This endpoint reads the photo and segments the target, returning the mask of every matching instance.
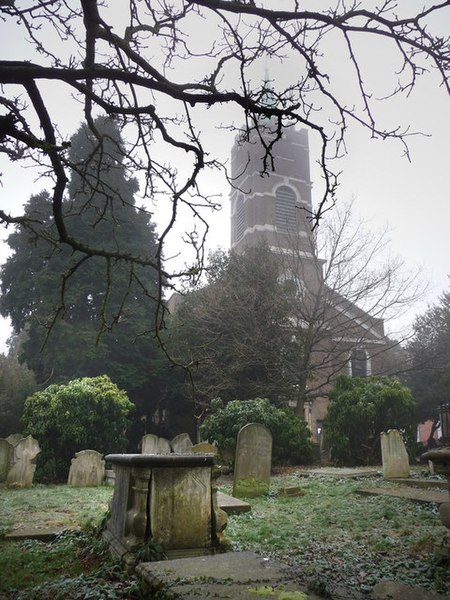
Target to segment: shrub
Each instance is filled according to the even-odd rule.
[[[415,425],[415,403],[408,388],[403,385],[398,379],[378,376],[352,378],[341,375],[330,395],[330,403],[324,425],[325,444],[330,450],[331,457],[337,464],[348,466],[379,463],[381,456],[380,433],[394,428],[401,430],[407,442],[414,439]]]
[[[119,389],[107,376],[103,376],[73,380],[64,385],[52,385],[42,391],[34,393],[26,399],[22,419],[25,426],[25,433],[33,435],[38,441],[42,450],[38,458],[37,479],[51,481],[67,479],[70,462],[76,452],[85,449],[94,449],[102,453],[122,452],[126,449],[127,441],[125,435],[128,424],[128,415],[133,407],[125,392]]]
[[[275,407],[267,399],[258,399],[243,401],[235,400],[224,405],[220,399],[216,399],[211,402],[211,413],[205,420],[201,427],[202,438],[217,442],[222,460],[229,464],[233,463],[238,431],[248,423],[259,423],[267,427],[271,433],[273,438],[272,458],[274,464],[305,464],[311,461],[312,446],[310,440],[310,433],[304,420],[297,416],[290,410]]]

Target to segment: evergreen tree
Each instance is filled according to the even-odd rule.
[[[187,294],[176,311],[169,328],[171,336],[170,344],[171,352],[184,364],[190,364],[200,416],[202,407],[208,407],[211,399],[219,397],[225,402],[232,400],[265,397],[275,404],[285,404],[295,393],[295,381],[285,369],[286,358],[294,345],[289,317],[293,297],[284,283],[279,281],[279,265],[276,258],[266,245],[255,249],[249,248],[241,255],[219,251],[210,256],[206,285]],[[189,386],[184,393],[191,394]]]
[[[33,373],[24,365],[19,363],[17,350],[19,346],[20,341],[17,337],[13,337],[10,341],[10,348],[7,355],[0,354],[0,438],[5,438],[10,434],[22,432],[23,427],[21,420],[25,399],[31,394],[36,391],[36,384]]]
[[[437,426],[438,418],[438,408],[441,402],[445,403],[449,402],[450,382],[450,290],[441,295],[437,303],[429,308],[423,315],[417,317],[414,326],[414,335],[407,347],[410,360],[410,370],[407,377],[407,383],[411,388],[418,405],[419,418],[422,420],[433,419]]]
[[[409,446],[414,449],[416,429],[416,406],[409,389],[397,379],[382,376],[354,377],[340,376],[330,394],[330,404],[324,425],[325,435],[325,443],[329,449],[332,460],[341,465],[349,466],[379,464],[381,460],[381,450],[380,439],[381,433],[393,429],[399,429]]]
[[[38,382],[53,383],[80,377],[90,377],[105,374],[126,391],[138,408],[137,419],[145,415],[149,420],[155,408],[150,402],[158,396],[159,378],[163,369],[161,354],[153,335],[156,304],[157,274],[150,268],[97,256],[85,257],[58,243],[48,192],[44,191],[31,197],[26,207],[27,218],[32,222],[36,235],[19,228],[8,237],[12,253],[1,270],[2,284],[1,314],[10,316],[15,333],[26,331],[27,335],[22,347],[21,358],[36,374]],[[135,254],[155,255],[157,250],[155,230],[148,213],[136,207],[134,197],[138,187],[136,181],[128,178],[123,163],[123,146],[113,122],[104,118],[96,120],[98,139],[83,125],[72,138],[69,160],[73,167],[64,211],[69,233],[87,244],[94,242],[105,249]]]

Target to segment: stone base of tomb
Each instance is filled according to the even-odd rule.
[[[227,514],[218,507],[215,480],[218,474],[215,468],[213,454],[177,455],[109,455],[105,458],[114,468],[116,477],[114,493],[110,506],[111,513],[104,535],[113,554],[119,557],[127,564],[132,564],[143,545],[147,542],[161,548],[167,557],[176,558],[213,554],[220,545],[220,536],[226,526]]]

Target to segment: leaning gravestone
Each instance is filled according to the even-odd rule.
[[[410,474],[409,459],[403,440],[399,431],[395,429],[391,429],[387,433],[383,432],[381,434],[381,447],[383,471],[383,475],[384,479],[401,478],[408,478]]]
[[[36,467],[35,460],[40,451],[38,442],[30,435],[22,440],[14,447],[14,457],[15,461],[8,473],[6,483],[8,487],[26,488],[31,487]]]
[[[238,498],[249,497],[254,497],[266,494],[269,490],[270,484],[272,444],[272,436],[269,430],[261,424],[252,423],[243,427],[238,434],[235,459],[233,492],[233,496]]]
[[[187,433],[181,433],[171,440],[171,445],[173,453],[180,454],[186,454],[191,453],[193,445],[191,439]]]
[[[145,434],[142,439],[142,445],[141,450],[142,454],[152,454],[163,455],[171,453],[171,448],[169,440],[166,439],[153,434]]]
[[[68,485],[75,487],[84,487],[99,486],[103,484],[105,473],[105,462],[101,454],[94,450],[85,450],[77,452],[71,462],[68,479]]]
[[[0,439],[0,483],[6,482],[7,475],[11,465],[13,454],[13,448],[11,444],[5,439]]]

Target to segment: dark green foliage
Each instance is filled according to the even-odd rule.
[[[348,466],[380,463],[380,433],[395,428],[403,431],[406,440],[414,440],[416,407],[410,391],[398,379],[375,376],[365,378],[340,376],[330,395],[330,404],[324,425],[326,446],[330,449],[332,459],[338,464]]]
[[[14,351],[10,351],[7,356],[0,354],[0,437],[6,437],[11,434],[21,432],[22,428],[21,420],[25,398],[36,390],[36,385],[33,373],[24,365],[20,364]]]
[[[145,415],[149,423],[158,405],[163,358],[154,336],[158,275],[153,268],[130,264],[124,260],[85,255],[59,243],[52,212],[50,195],[44,191],[31,197],[25,208],[27,217],[32,220],[37,236],[28,230],[17,228],[7,239],[12,252],[1,271],[2,282],[1,315],[10,316],[15,333],[26,332],[19,357],[35,372],[38,383],[62,383],[74,378],[107,374],[121,387],[125,389],[137,407],[136,420]],[[136,206],[134,196],[137,189],[136,181],[128,177],[123,162],[121,139],[113,121],[103,118],[96,120],[99,140],[83,125],[73,137],[69,157],[73,170],[63,208],[69,233],[85,244],[124,254],[155,256],[157,252],[156,233],[149,214]]]
[[[204,407],[209,405],[211,398],[220,397],[225,402],[238,398],[268,397],[275,404],[286,403],[295,390],[293,378],[285,367],[285,357],[293,342],[289,318],[291,295],[278,280],[280,264],[267,246],[247,249],[244,254],[217,252],[210,257],[206,285],[200,289],[188,293],[171,320],[169,344],[174,355],[182,362],[191,364],[191,370],[196,387],[198,403]],[[185,393],[190,394],[191,390],[187,389]]]
[[[418,405],[419,420],[433,419],[437,420],[438,414],[437,410],[441,401],[448,402],[450,397],[450,290],[441,296],[438,303],[416,319],[414,326],[414,336],[407,348],[411,363],[411,367],[406,379],[408,384],[411,388]]]
[[[53,385],[26,398],[23,419],[26,434],[32,434],[38,441],[42,451],[38,457],[38,466],[37,477],[46,480],[66,480],[71,462],[76,452],[86,449],[92,449],[104,454],[125,451],[127,447],[126,430],[129,424],[128,417],[134,405],[129,401],[125,392],[121,390],[105,375],[93,378],[85,378],[71,381],[66,385]]]
[[[29,540],[22,542],[2,542],[2,563],[0,567],[0,594],[2,598],[14,598],[18,600],[58,600],[63,598],[73,600],[95,599],[99,600],[110,599],[137,600],[145,596],[136,577],[126,572],[121,565],[112,560],[103,541],[96,532],[68,531],[62,533],[51,543]]]
[[[168,559],[161,544],[151,539],[146,542],[142,543],[137,549],[135,553],[136,563],[144,562],[151,562],[163,560]]]
[[[205,420],[201,427],[202,438],[217,442],[222,459],[227,462],[233,462],[238,432],[243,427],[249,423],[259,423],[267,427],[272,434],[273,440],[272,458],[274,464],[307,464],[311,459],[312,448],[310,440],[310,433],[304,420],[294,414],[291,410],[277,408],[267,399],[258,398],[253,400],[243,401],[235,400],[224,405],[222,401],[218,399],[211,401],[211,413]]]

